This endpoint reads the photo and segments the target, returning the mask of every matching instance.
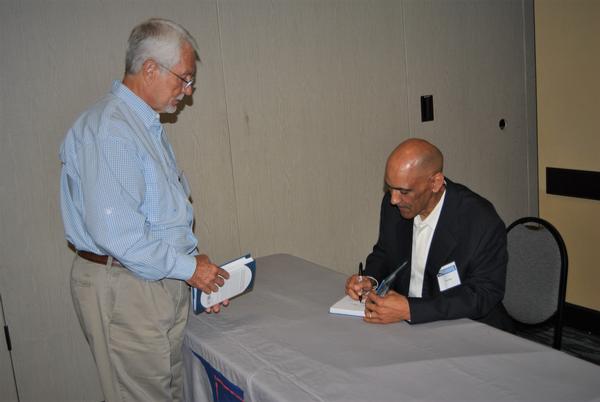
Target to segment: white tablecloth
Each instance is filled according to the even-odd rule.
[[[254,290],[232,301],[232,305],[219,314],[203,314],[190,317],[184,342],[185,388],[187,401],[235,400],[254,401],[311,401],[492,400],[600,400],[600,367],[544,346],[517,337],[480,323],[465,319],[417,325],[402,323],[383,325],[365,324],[361,318],[331,315],[328,308],[343,295],[345,276],[294,256],[280,254],[258,258]],[[210,379],[218,395],[213,399]]]

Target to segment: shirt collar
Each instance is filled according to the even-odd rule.
[[[420,215],[415,216],[413,221],[413,225],[418,228],[424,226],[428,226],[432,229],[435,229],[440,216],[442,207],[445,199],[446,192],[446,188],[444,188],[444,191],[440,199],[430,214],[424,219],[421,218]]]
[[[111,93],[125,102],[142,121],[144,125],[148,128],[159,126],[161,126],[159,114],[153,110],[150,106],[134,93],[126,86],[122,84],[122,82],[115,80],[112,85]]]

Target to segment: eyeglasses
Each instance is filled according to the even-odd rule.
[[[156,63],[162,68],[166,70],[182,81],[185,85],[183,87],[184,90],[191,88],[194,82],[194,79],[187,80],[178,74],[174,72],[170,69],[160,63]]]

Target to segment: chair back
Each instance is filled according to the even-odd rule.
[[[554,339],[553,346],[558,349],[560,348],[562,329],[562,317],[565,298],[568,263],[567,253],[563,239],[555,227],[543,219],[534,217],[526,217],[517,220],[507,228],[507,245],[509,257],[507,269],[506,289],[503,303],[510,316],[521,324],[533,325],[543,323],[554,317],[555,321]]]

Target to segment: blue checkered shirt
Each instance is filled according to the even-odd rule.
[[[60,148],[62,167],[60,185],[61,207],[66,239],[78,249],[102,255],[112,256],[137,275],[148,280],[159,280],[164,278],[189,279],[194,271],[197,240],[192,231],[193,210],[189,200],[189,190],[185,178],[177,168],[173,151],[167,139],[157,113],[119,81],[115,81],[109,94],[81,115],[67,134]]]

